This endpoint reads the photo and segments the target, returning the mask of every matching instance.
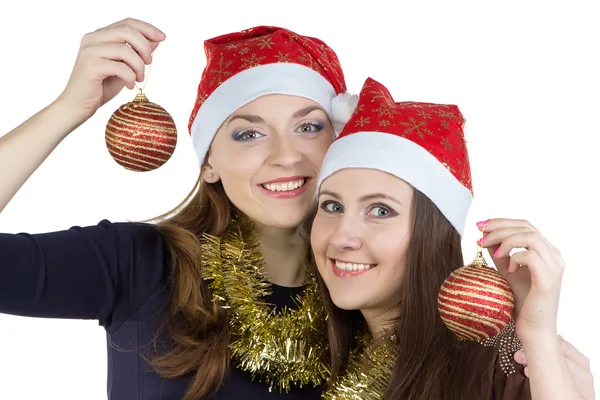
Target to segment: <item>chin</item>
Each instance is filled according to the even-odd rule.
[[[299,227],[304,221],[304,216],[300,217],[293,216],[287,215],[280,219],[279,218],[275,219],[271,219],[271,220],[267,225],[275,228],[286,229],[295,229]]]
[[[349,311],[354,310],[359,310],[363,307],[365,303],[360,299],[356,297],[356,293],[353,293],[349,291],[345,291],[344,293],[338,293],[330,290],[330,295],[333,302],[338,308]]]
[[[309,209],[308,207],[281,207],[281,208],[268,215],[264,215],[264,225],[285,229],[291,229],[296,228],[303,224],[306,220],[308,215]]]

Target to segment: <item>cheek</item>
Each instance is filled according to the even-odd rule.
[[[333,142],[333,134],[324,134],[318,138],[311,140],[307,140],[303,139],[304,142],[299,145],[306,158],[310,160],[311,164],[315,165],[318,167],[320,167],[327,151]]]
[[[389,273],[397,277],[402,275],[405,268],[410,239],[410,235],[407,229],[395,229],[379,232],[373,232],[369,234],[371,246],[371,251],[376,257],[379,263],[394,267],[388,269]]]
[[[261,146],[254,146],[256,147],[243,149],[245,151],[233,151],[221,153],[219,158],[215,158],[214,165],[223,182],[224,186],[230,186],[234,190],[238,189],[232,185],[238,185],[246,183],[250,183],[252,179],[258,172],[263,165],[265,161],[266,156]]]
[[[326,241],[324,231],[324,225],[321,218],[317,215],[314,220],[312,226],[310,238],[311,246],[312,250],[315,255],[315,257],[319,257],[326,247],[325,242]]]
[[[310,238],[312,250],[318,262],[321,263],[321,259],[325,258],[331,235],[331,233],[335,228],[332,221],[319,215],[323,212],[320,209],[314,220],[311,232],[311,236]]]

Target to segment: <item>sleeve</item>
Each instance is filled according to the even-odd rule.
[[[514,355],[518,350],[522,349],[522,345],[515,331],[514,321],[511,321],[507,327],[497,336],[491,339],[481,342],[484,346],[492,346],[496,348],[497,352],[493,375],[492,395],[492,399],[497,400],[531,400],[531,396],[529,382],[528,378],[524,375],[524,367],[514,361]]]
[[[40,234],[0,234],[0,313],[34,317],[84,319],[98,319],[101,325],[107,327],[114,313],[134,312],[165,277],[166,255],[164,242],[156,227],[148,224],[126,223],[114,223],[104,220],[97,225],[86,227],[73,227],[67,230]]]

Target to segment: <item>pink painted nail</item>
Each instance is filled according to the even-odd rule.
[[[479,246],[483,246],[484,243],[486,238],[488,237],[486,236],[485,236],[481,238],[477,241],[477,245]]]
[[[481,221],[476,223],[476,225],[478,228],[478,229],[482,230],[489,221],[490,220],[485,220],[487,221]]]
[[[494,254],[493,256],[494,258],[498,257],[498,253],[500,252],[500,248],[498,248]]]

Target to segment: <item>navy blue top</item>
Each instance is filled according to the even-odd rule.
[[[178,400],[182,398],[192,377],[170,380],[164,379],[152,371],[144,357],[144,351],[151,348],[156,334],[168,309],[170,296],[168,252],[161,236],[154,225],[135,223],[114,223],[104,220],[97,225],[86,227],[76,227],[63,231],[39,234],[0,234],[0,312],[31,317],[85,319],[97,319],[107,332],[108,368],[108,399],[113,400]],[[320,390],[312,387],[296,388],[286,395],[274,389],[271,393],[266,384],[254,381],[244,372],[232,368],[224,385],[211,400],[246,399],[320,399]],[[273,285],[273,295],[266,300],[279,306],[295,307],[292,299],[302,288],[287,288]]]

